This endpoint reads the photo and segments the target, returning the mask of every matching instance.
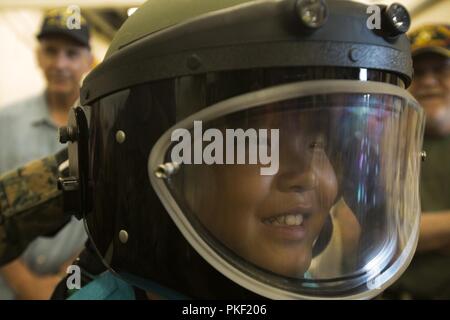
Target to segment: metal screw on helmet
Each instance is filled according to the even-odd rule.
[[[194,70],[198,69],[201,65],[202,63],[200,59],[196,54],[189,56],[186,63],[188,68],[192,70]]]
[[[178,163],[173,162],[169,162],[169,163],[162,164],[158,166],[158,167],[155,171],[155,175],[156,177],[161,179],[165,179],[177,172],[180,166]]]
[[[351,48],[349,52],[349,59],[354,62],[358,62],[356,61],[360,60],[361,56],[362,55],[360,50],[356,48]]]
[[[316,29],[324,25],[327,19],[328,15],[328,8],[325,0],[298,0],[296,6],[297,4],[297,12],[300,18],[301,23],[306,27],[310,29]]]
[[[79,189],[79,181],[77,178],[73,177],[61,178],[62,177],[58,178],[57,185],[58,189],[62,191],[75,191]]]
[[[420,154],[422,162],[424,162],[425,161],[427,156],[426,151],[422,151]]]
[[[71,142],[72,142],[76,141],[77,137],[76,132],[73,127],[69,126],[64,126],[59,128],[59,142],[63,144],[64,144],[70,141]]]
[[[120,242],[124,244],[127,243],[128,239],[128,234],[126,230],[120,230],[119,234],[119,238]]]
[[[126,139],[126,135],[124,131],[120,130],[116,132],[116,141],[120,144],[122,144]]]
[[[406,8],[400,4],[396,3],[392,3],[384,12],[383,18],[384,22],[384,30],[388,36],[393,37],[406,33],[409,29],[411,22],[410,16]]]

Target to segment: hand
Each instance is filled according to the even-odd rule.
[[[62,280],[63,276],[61,275],[51,275],[47,276],[37,275],[33,272],[19,259],[16,260],[0,269],[0,273],[4,278],[10,287],[15,293],[17,299],[28,300],[48,300],[51,296],[58,283]]]
[[[59,276],[33,276],[26,284],[21,291],[17,293],[17,300],[49,300],[51,297],[58,283],[63,279]]]

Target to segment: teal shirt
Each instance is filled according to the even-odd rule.
[[[115,275],[110,271],[106,271],[99,276],[94,280],[70,296],[68,300],[136,300],[136,296],[134,288],[131,284],[135,285],[136,288],[140,288],[140,290],[151,292],[164,299],[171,300],[187,300],[187,297],[177,292],[151,281],[137,278],[131,275],[128,275],[128,282],[127,282]]]
[[[135,292],[133,288],[130,284],[118,277],[109,271],[106,271],[100,275],[94,280],[82,288],[71,295],[67,300],[136,300]],[[136,278],[134,278],[134,282],[136,283],[136,287],[142,288],[142,290],[150,291],[165,299],[172,300],[189,300],[189,298],[179,293],[150,281],[141,282]],[[131,275],[129,279],[133,279]],[[310,285],[313,287],[316,285]]]
[[[93,281],[88,284],[81,289],[70,296],[68,300],[136,300],[135,294],[133,288],[127,283],[121,279],[113,275],[111,272],[107,271],[102,274],[97,278]]]

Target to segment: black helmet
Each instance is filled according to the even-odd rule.
[[[68,194],[76,197],[70,210],[85,219],[89,235],[104,263],[119,276],[142,288],[163,287],[193,298],[365,298],[375,296],[400,276],[411,260],[417,243],[420,209],[418,183],[423,126],[423,111],[405,89],[411,81],[411,59],[409,42],[405,35],[410,23],[408,12],[400,5],[370,7],[350,1],[298,0],[223,0],[167,1],[149,0],[119,30],[104,61],[85,79],[81,92],[81,105],[74,110],[70,126],[62,131],[69,144],[72,177],[62,183]]]

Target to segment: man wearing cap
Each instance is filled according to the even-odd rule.
[[[450,25],[425,25],[410,35],[412,43],[414,70],[414,79],[410,88],[411,92],[425,109],[427,119],[425,131],[424,148],[427,155],[426,160],[422,165],[421,180],[421,191],[422,217],[420,234],[417,253],[407,271],[391,289],[387,297],[410,299],[450,299]]]
[[[43,72],[47,83],[45,91],[38,95],[0,109],[0,172],[8,171],[31,160],[55,153],[63,148],[57,138],[57,128],[66,124],[69,110],[79,97],[79,88],[82,78],[90,69],[93,63],[89,42],[89,28],[84,20],[80,17],[77,23],[73,23],[73,11],[56,9],[46,13],[41,30],[37,36],[39,43],[36,54],[38,63]],[[48,299],[57,283],[65,273],[65,266],[70,263],[83,247],[86,237],[82,223],[73,219],[60,231],[52,237],[38,238],[28,247],[23,256],[0,269],[0,299]]]

